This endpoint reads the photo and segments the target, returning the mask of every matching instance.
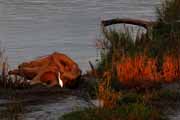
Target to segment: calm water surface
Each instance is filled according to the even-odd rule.
[[[97,55],[95,47],[95,40],[100,37],[100,27],[99,29],[100,20],[110,18],[122,17],[127,17],[153,20],[155,17],[154,10],[155,12],[155,7],[159,5],[159,0],[0,0],[0,40],[6,49],[6,50],[11,67],[14,67],[18,64],[24,61],[36,58],[36,57],[49,54],[55,51],[63,52],[72,57],[80,66],[82,70],[87,70],[89,66],[88,63],[89,60],[95,60]]]

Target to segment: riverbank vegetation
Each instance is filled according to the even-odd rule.
[[[24,79],[22,78],[17,76],[13,77],[9,76],[8,74],[9,66],[8,61],[8,57],[6,56],[5,49],[4,50],[1,46],[0,49],[0,88],[5,89],[10,89],[19,88],[19,89],[23,88],[27,88],[29,87],[27,83],[22,81],[24,81]]]
[[[92,70],[88,74],[90,77],[89,81],[83,82],[85,74],[79,83],[84,82],[83,84],[81,89],[87,92],[88,97],[99,100],[99,105],[90,107],[80,111],[76,111],[65,115],[60,118],[66,120],[139,120],[163,120],[167,119],[168,108],[177,107],[176,103],[180,100],[179,84],[180,76],[180,11],[180,0],[167,0],[156,10],[157,18],[156,22],[128,19],[119,19],[111,20],[111,24],[108,20],[104,25],[105,21],[102,21],[102,32],[103,38],[97,40],[97,47],[100,51],[100,59],[94,67],[90,62]],[[0,88],[5,88],[5,93],[9,87],[11,89],[16,88],[21,89],[31,87],[28,83],[21,78],[15,77],[11,77],[7,74],[8,70],[8,66],[7,57],[4,56],[4,51],[1,49],[0,54],[1,65]],[[108,26],[114,23],[117,24],[119,20],[122,23],[135,24],[145,28],[144,32],[138,31],[136,35],[130,28],[125,26],[123,30],[116,29]],[[12,111],[20,111],[15,106]]]
[[[180,97],[179,88],[174,86],[179,86],[180,72],[180,54],[179,56],[180,48],[180,1],[178,0],[169,0],[162,3],[160,7],[157,10],[157,20],[154,22],[144,22],[139,25],[145,27],[147,32],[143,33],[138,32],[137,35],[133,35],[129,29],[125,27],[124,31],[117,30],[103,25],[104,21],[102,23],[102,28],[103,38],[97,41],[98,49],[100,49],[100,53],[101,57],[92,73],[96,78],[98,82],[98,86],[96,92],[96,97],[102,105],[98,107],[86,109],[82,111],[73,112],[65,115],[62,117],[66,120],[123,120],[155,120],[168,119],[166,114],[169,107],[175,106]],[[124,19],[114,19],[116,20],[106,21],[110,26],[113,21],[116,25],[118,21],[136,24],[141,21],[132,22],[132,20],[128,21]]]

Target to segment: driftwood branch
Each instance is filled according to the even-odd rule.
[[[151,27],[155,24],[155,22],[143,20],[135,19],[127,19],[129,18],[125,19],[116,18],[116,19],[102,20],[101,23],[102,27],[111,26],[109,25],[118,24],[128,24],[140,26],[146,28],[144,29],[149,29]]]
[[[95,69],[91,61],[89,61],[89,65],[90,65],[92,71],[96,70]]]
[[[91,61],[89,61],[89,64],[91,68],[92,75],[97,76],[97,72],[93,65]]]

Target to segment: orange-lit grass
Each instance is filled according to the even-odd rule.
[[[166,82],[170,83],[180,78],[180,69],[179,71],[180,65],[180,57],[176,57],[171,55],[168,55],[164,56],[164,58],[162,62],[162,67],[158,72],[158,67],[157,60],[154,58],[147,57],[146,55],[138,55],[134,57],[125,56],[122,60],[117,66],[117,73],[119,81],[124,85],[128,87],[151,87],[157,83],[161,83]]]
[[[143,86],[150,86],[152,82],[153,83],[160,80],[160,75],[157,71],[156,60],[152,58],[148,58],[147,56],[143,55],[138,55],[133,58],[128,56],[123,59],[122,62],[117,65],[117,72],[118,78],[122,84],[123,84],[130,87]]]
[[[180,77],[180,72],[179,68],[180,66],[179,61],[180,63],[180,57],[175,57],[171,55],[167,55],[169,56],[165,56],[163,61],[162,72],[162,77],[164,81],[170,83],[179,79]]]
[[[111,89],[110,84],[111,77],[111,73],[109,72],[105,72],[103,76],[103,81],[100,82],[98,86],[98,98],[101,102],[102,100],[102,102],[101,106],[107,108],[113,108],[117,106],[117,102],[118,102],[120,96],[121,96],[120,92],[117,92]]]

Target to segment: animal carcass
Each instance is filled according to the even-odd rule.
[[[45,84],[50,86],[54,86],[59,84],[61,87],[70,85],[81,75],[81,71],[76,63],[70,58],[64,54],[56,52],[53,53],[47,56],[41,57],[35,60],[29,62],[25,62],[19,65],[18,68],[8,72],[11,75],[17,75],[25,78],[30,80],[30,84],[35,84],[40,83]]]

